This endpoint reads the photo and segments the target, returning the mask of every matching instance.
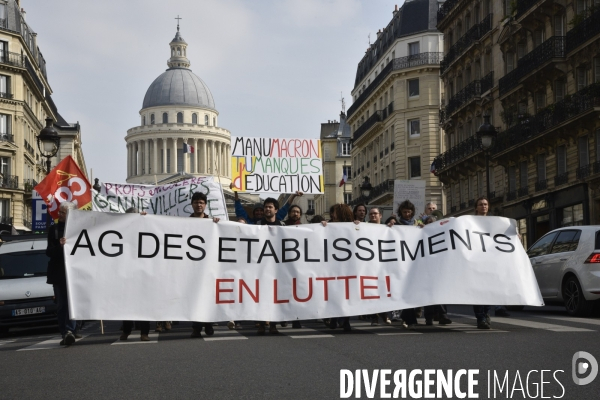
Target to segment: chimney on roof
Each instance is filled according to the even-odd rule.
[[[379,29],[377,33],[377,38],[379,38],[382,33],[381,29]]]
[[[394,14],[395,16],[398,11],[398,6],[396,3],[395,8],[393,12],[393,16]]]
[[[21,13],[24,20],[26,19],[26,12],[23,7],[22,9],[21,7]]]

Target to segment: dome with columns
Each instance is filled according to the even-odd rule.
[[[178,24],[175,38],[169,43],[171,56],[167,62],[169,68],[152,83],[146,93],[140,113],[140,125],[128,130],[125,138],[127,145],[127,182],[153,184],[176,180],[180,175],[214,176],[227,188],[230,182],[230,132],[218,126],[218,116],[213,97],[207,85],[189,69],[191,64],[187,56],[187,44],[181,36]]]

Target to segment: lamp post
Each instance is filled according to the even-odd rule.
[[[362,196],[365,197],[365,204],[367,204],[367,200],[370,194],[372,189],[372,185],[370,184],[369,177],[365,176],[364,180],[360,188]]]
[[[495,127],[490,124],[490,115],[484,115],[484,123],[478,128],[477,134],[480,140],[482,149],[484,150],[485,157],[486,179],[486,196],[489,203],[490,199],[490,183],[489,162],[490,154],[489,150],[492,148],[494,139],[496,138],[497,134]]]
[[[58,152],[60,143],[60,138],[57,132],[53,126],[53,119],[47,116],[46,121],[46,126],[42,129],[37,137],[37,142],[38,148],[42,155],[42,156],[46,158],[46,165],[47,169],[46,173],[49,174],[51,167],[51,158],[55,156]]]

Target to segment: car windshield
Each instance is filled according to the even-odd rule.
[[[46,276],[49,257],[46,256],[45,251],[27,251],[25,252],[20,252],[0,254],[0,279],[10,279],[31,277],[38,276]]]

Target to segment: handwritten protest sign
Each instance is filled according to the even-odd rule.
[[[64,247],[71,317],[75,319],[211,321],[248,320],[286,321],[367,314],[434,304],[544,305],[530,261],[517,236],[516,221],[507,218],[466,216],[435,222],[424,227],[342,223],[289,226],[261,226],[194,218],[157,217],[150,215],[99,213],[75,211],[69,213]]]
[[[263,192],[292,193],[299,191],[306,193],[323,193],[324,189],[320,141],[316,139],[285,139],[242,137],[232,137],[232,179],[234,190],[259,193]]]
[[[187,216],[193,212],[191,205],[191,197],[194,192],[201,192],[207,195],[208,202],[205,211],[209,216],[227,219],[227,209],[221,185],[214,181],[213,177],[195,177],[175,183],[159,186],[136,184],[102,183],[100,192],[93,191],[93,211],[124,213],[129,207],[135,207],[150,214],[178,216]]]
[[[398,213],[398,207],[403,201],[408,200],[414,204],[416,213],[414,214],[417,216],[424,212],[425,204],[425,192],[426,182],[423,180],[395,180],[394,185],[393,212]]]

